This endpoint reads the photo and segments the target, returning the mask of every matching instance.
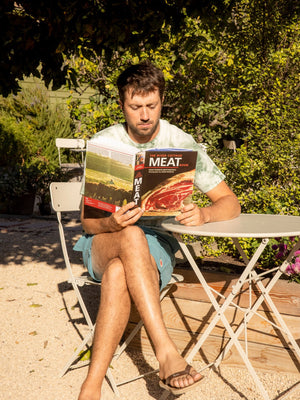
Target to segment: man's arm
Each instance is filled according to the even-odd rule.
[[[107,217],[105,216],[98,218],[84,218],[84,205],[81,206],[81,220],[82,226],[86,234],[96,234],[112,232],[120,231],[122,229],[127,226],[132,225],[142,216],[143,212],[140,208],[136,207],[134,202],[131,202],[122,207],[116,212]]]
[[[210,222],[214,222],[232,219],[238,217],[241,211],[241,208],[238,200],[236,196],[223,180],[213,189],[206,193],[212,204],[209,206],[201,208],[194,204],[190,204],[184,207],[183,208],[181,214],[176,217],[177,221],[184,225],[191,226],[201,225]]]

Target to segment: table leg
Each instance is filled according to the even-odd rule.
[[[209,335],[214,328],[226,309],[230,304],[243,285],[247,277],[254,266],[264,249],[267,243],[262,243],[256,251],[251,260],[248,264],[238,281],[236,285],[233,287],[231,292],[224,302],[222,306],[219,305],[210,287],[207,283],[202,273],[195,262],[194,258],[191,255],[187,247],[183,242],[180,237],[180,235],[176,235],[182,250],[194,271],[199,281],[203,287],[206,293],[215,309],[217,313],[209,325],[206,329],[201,338],[194,347],[190,353],[187,359],[191,361]]]
[[[284,262],[278,268],[275,274],[266,286],[264,286],[261,280],[259,275],[253,270],[252,272],[253,278],[252,278],[259,288],[261,292],[260,297],[256,300],[255,304],[248,309],[243,322],[234,333],[237,338],[241,333],[244,328],[249,322],[253,315],[255,314],[261,317],[257,312],[258,309],[263,302],[265,302],[273,312],[277,319],[279,326],[269,321],[271,324],[286,334],[295,352],[300,359],[300,349],[296,341],[293,337],[290,331],[274,303],[269,294],[271,290],[274,286],[291,260],[295,251],[297,251],[300,247],[300,238],[293,248]],[[249,260],[240,245],[237,239],[233,238],[233,242],[241,255],[245,263],[249,263]],[[217,364],[219,364],[221,360],[221,356],[225,357],[226,354],[230,349],[234,343],[231,338],[216,361]]]
[[[235,345],[243,360],[254,380],[260,392],[265,400],[269,400],[269,397],[259,378],[256,373],[245,352],[237,338],[230,324],[224,314],[225,311],[244,284],[245,280],[248,276],[266,246],[268,241],[262,242],[249,262],[237,283],[233,288],[229,296],[227,297],[222,306],[219,305],[204,277],[202,273],[195,262],[188,249],[181,239],[180,235],[176,235],[182,250],[194,271],[209,298],[216,311],[216,315],[215,316],[195,346],[186,359],[188,363],[190,363],[220,319],[221,320],[231,339]]]

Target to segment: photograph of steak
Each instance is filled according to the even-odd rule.
[[[193,181],[195,170],[191,170],[180,174],[174,175],[173,177],[169,178],[162,182],[150,192],[147,192],[142,198],[141,206],[147,213],[147,215],[157,215],[164,214],[167,210],[169,216],[171,211],[174,215],[178,214],[183,206],[189,199],[193,191]]]

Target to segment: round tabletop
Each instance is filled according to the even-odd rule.
[[[185,226],[175,221],[174,217],[168,218],[161,224],[164,229],[171,232],[199,236],[228,237],[235,237],[239,238],[246,237],[257,238],[286,237],[299,236],[300,234],[300,216],[275,215],[267,214],[241,214],[239,217],[231,220],[209,223],[199,226]]]

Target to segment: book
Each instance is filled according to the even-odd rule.
[[[85,172],[84,197],[85,217],[97,217],[96,209],[113,213],[126,204],[132,201],[139,207],[144,209],[144,216],[173,216],[178,214],[183,205],[191,201],[197,157],[197,151],[185,149],[175,149],[171,148],[161,149],[149,149],[142,151],[132,146],[123,144],[109,138],[99,136],[87,142]]]

